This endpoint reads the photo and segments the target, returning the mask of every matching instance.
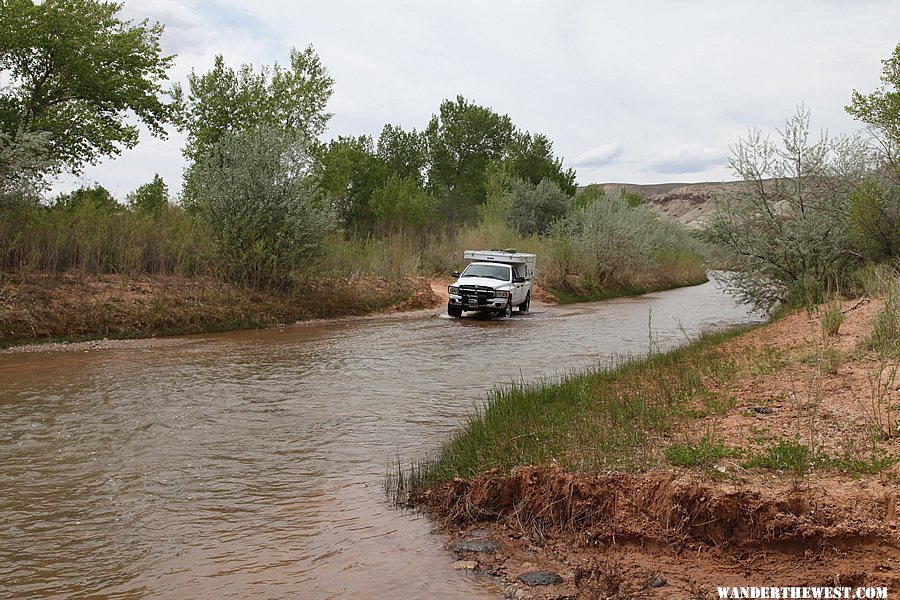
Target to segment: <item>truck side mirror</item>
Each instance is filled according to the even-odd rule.
[[[513,283],[519,284],[520,283],[525,283],[526,279],[523,277],[514,277],[513,279]]]
[[[458,271],[453,271],[451,274],[452,278],[453,277],[459,278],[460,276],[460,272]]]

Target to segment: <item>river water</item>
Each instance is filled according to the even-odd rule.
[[[0,597],[168,598],[500,598],[491,581],[447,568],[454,559],[426,519],[391,509],[381,488],[388,465],[400,455],[404,462],[431,454],[493,386],[554,376],[615,357],[646,351],[649,340],[665,348],[703,331],[756,320],[710,283],[700,286],[605,302],[561,307],[534,306],[532,312],[509,319],[450,319],[439,310],[265,330],[200,336],[102,349],[0,354]]]

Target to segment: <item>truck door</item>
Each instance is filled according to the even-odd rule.
[[[524,301],[524,284],[520,283],[513,283],[512,300],[513,305],[517,305]],[[511,270],[513,282],[516,278],[521,276],[516,266],[512,264]]]

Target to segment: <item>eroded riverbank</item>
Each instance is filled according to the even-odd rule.
[[[445,481],[417,486],[412,500],[444,525],[451,538],[448,547],[472,570],[493,575],[512,598],[716,598],[716,586],[815,586],[900,588],[900,513],[896,505],[900,468],[900,424],[896,403],[900,395],[897,358],[871,350],[868,340],[885,303],[875,300],[845,302],[840,308],[844,317],[837,334],[822,333],[823,310],[798,313],[731,339],[712,340],[640,361],[616,372],[576,375],[559,384],[496,395],[482,417],[466,425],[431,463],[425,462],[413,477]]]
[[[452,598],[502,595],[489,579],[447,568],[454,559],[428,520],[391,509],[381,489],[386,469],[398,457],[428,457],[493,386],[554,376],[604,360],[646,351],[651,310],[654,336],[663,349],[702,331],[755,320],[712,284],[593,304],[544,308],[510,319],[447,318],[444,307],[392,316],[181,338],[161,346],[124,345],[81,351],[0,354],[0,454],[0,516],[8,526],[0,534],[0,579],[12,595],[154,597],[365,597]]]
[[[53,342],[143,338],[259,328],[372,313],[388,310],[414,310],[433,306],[439,300],[433,294],[428,280],[420,277],[410,277],[394,281],[373,277],[310,279],[286,290],[254,288],[224,283],[211,278],[152,275],[133,276],[27,273],[4,275],[0,283],[0,347]]]

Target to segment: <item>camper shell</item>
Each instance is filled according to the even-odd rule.
[[[507,317],[511,316],[513,308],[517,307],[520,312],[526,312],[530,309],[532,281],[536,273],[536,255],[527,253],[519,253],[514,250],[465,250],[464,258],[471,262],[462,273],[454,272],[457,282],[449,287],[448,314],[452,317],[460,317],[464,311],[476,311],[483,314],[501,314]]]

